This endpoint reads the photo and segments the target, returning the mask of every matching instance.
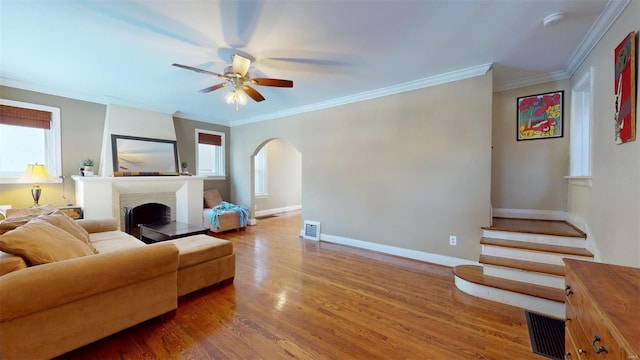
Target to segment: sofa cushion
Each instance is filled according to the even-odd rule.
[[[54,205],[46,204],[39,207],[25,208],[11,208],[6,210],[6,218],[23,217],[36,217],[40,215],[44,215],[51,214],[59,210]]]
[[[204,206],[207,208],[212,208],[218,205],[222,202],[222,199],[220,194],[217,188],[215,189],[204,190]]]
[[[119,225],[119,221],[114,218],[106,218],[102,219],[79,219],[74,221],[84,228],[89,234],[110,231],[118,230]]]
[[[97,254],[98,252],[90,242],[89,233],[81,226],[74,222],[74,220],[62,213],[57,213],[49,215],[42,215],[37,218],[39,218],[46,221],[55,226],[69,233],[84,243],[92,250],[94,254]]]
[[[30,265],[35,265],[64,260],[80,257],[93,254],[93,251],[85,244],[69,233],[41,219],[36,218],[31,220],[26,224],[0,235],[0,250],[15,255],[22,256]]]
[[[0,222],[0,235],[23,225],[27,223],[32,219],[35,217],[33,216],[23,216],[19,217],[7,218],[1,221]]]
[[[26,268],[27,266],[23,258],[22,257],[0,251],[0,276],[18,270]]]
[[[0,222],[0,234],[7,232],[25,224],[32,219],[41,215],[54,214],[60,210],[51,205],[47,204],[40,207],[30,208],[11,208],[6,210],[6,218]]]
[[[183,268],[208,261],[226,256],[233,253],[233,243],[227,240],[217,238],[201,234],[166,241],[172,243],[178,248],[180,253],[179,268]]]

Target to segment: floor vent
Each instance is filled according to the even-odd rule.
[[[302,236],[306,239],[319,241],[320,239],[320,222],[315,221],[311,221],[305,220],[304,223],[304,236]]]

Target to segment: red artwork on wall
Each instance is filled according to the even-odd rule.
[[[632,32],[616,47],[614,56],[615,68],[614,94],[615,96],[615,140],[617,144],[621,144],[635,140],[636,126],[636,122],[635,118],[636,114],[636,54],[636,33]]]

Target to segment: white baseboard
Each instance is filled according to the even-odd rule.
[[[267,216],[280,213],[302,209],[302,205],[292,205],[292,206],[270,209],[265,210],[255,211],[255,215],[256,217]]]
[[[543,210],[517,209],[497,208],[493,208],[492,213],[494,217],[517,218],[522,218],[544,220],[568,220],[568,215],[565,211]]]
[[[461,265],[479,265],[478,261],[474,261],[438,254],[430,253],[387,245],[375,243],[354,239],[338,236],[321,233],[320,236],[320,241],[322,241],[354,247],[378,252],[391,255],[412,259],[450,267]],[[302,237],[304,233],[302,228],[300,235]]]

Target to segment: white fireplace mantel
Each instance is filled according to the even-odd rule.
[[[175,217],[176,221],[194,224],[202,224],[203,198],[203,182],[206,177],[192,176],[138,176],[116,177],[103,177],[99,176],[85,177],[75,175],[71,177],[75,183],[75,195],[77,204],[83,208],[84,218],[89,219],[112,218],[120,218],[120,194],[141,193],[150,195],[150,202],[153,202],[152,193],[174,192],[176,196],[176,212]]]

